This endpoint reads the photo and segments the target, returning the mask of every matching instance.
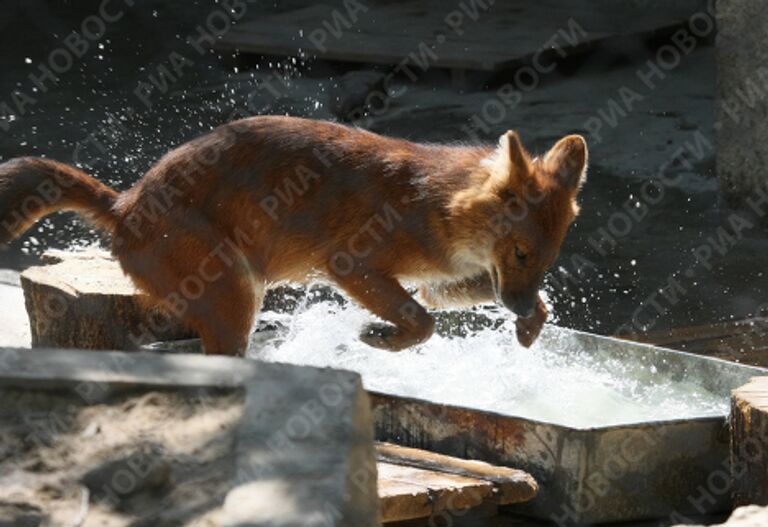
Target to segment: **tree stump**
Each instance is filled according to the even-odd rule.
[[[158,306],[152,304],[147,297],[137,289],[107,252],[90,250],[78,253],[55,251],[48,252],[44,257],[51,265],[32,267],[20,274],[30,326],[32,346],[89,349],[134,350],[151,341],[180,339],[195,336],[184,325]]]
[[[735,506],[756,504],[761,505],[768,505],[768,377],[755,377],[747,384],[733,391],[730,423],[731,427],[731,468],[733,479],[733,494]]]

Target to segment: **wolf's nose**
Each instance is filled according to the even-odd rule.
[[[502,300],[505,306],[519,317],[524,319],[533,316],[535,305],[533,302],[522,300],[519,298],[511,298],[507,297]]]
[[[525,319],[532,317],[534,313],[534,307],[531,305],[520,305],[519,303],[511,310],[519,317]]]

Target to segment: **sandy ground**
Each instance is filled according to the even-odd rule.
[[[79,396],[53,392],[39,392],[7,389],[0,391],[0,400],[4,401],[0,416],[0,527],[62,527],[212,526],[221,524],[216,519],[227,491],[232,488],[235,472],[233,453],[234,428],[242,413],[242,397],[239,393],[185,392],[152,392],[135,395],[114,396],[98,403],[86,404]]]

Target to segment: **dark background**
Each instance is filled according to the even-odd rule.
[[[610,335],[634,320],[636,328],[657,329],[748,317],[759,313],[766,299],[765,266],[768,256],[764,229],[752,229],[724,255],[712,258],[711,268],[696,264],[694,250],[717,232],[727,215],[719,190],[713,149],[670,164],[667,173],[675,175],[676,184],[665,187],[664,197],[603,255],[588,242],[626,206],[635,206],[645,182],[658,178],[659,171],[696,132],[713,143],[716,70],[712,35],[702,39],[653,91],[643,87],[636,75],[670,40],[664,32],[618,39],[563,60],[522,102],[479,139],[493,143],[506,129],[517,129],[530,149],[540,153],[565,133],[585,133],[590,144],[591,168],[582,196],[582,212],[564,247],[560,265],[576,278],[568,281],[556,269],[548,287],[558,324]],[[313,60],[311,56],[294,62],[284,57],[238,57],[231,53],[192,54],[186,39],[218,4],[211,1],[137,1],[81,59],[44,93],[34,93],[29,77],[71,30],[78,30],[83,19],[99,10],[100,1],[3,1],[0,10],[0,102],[8,102],[14,89],[36,98],[29,111],[0,128],[0,161],[23,155],[41,155],[80,165],[101,180],[122,190],[132,185],[165,151],[226,121],[234,114],[284,114],[335,119],[329,101],[349,71],[388,72],[388,67]],[[468,74],[464,88],[456,89],[447,70],[429,70],[415,82],[399,77],[409,90],[365,125],[375,131],[419,141],[471,141],[462,129],[508,79],[506,75]],[[47,218],[0,255],[0,267],[18,269],[35,262],[44,249],[96,243],[100,237],[70,213]],[[195,61],[165,94],[154,93],[148,108],[133,93],[176,50]],[[600,137],[591,136],[584,123],[608,108],[623,86],[631,88],[643,97]],[[287,9],[303,2],[257,2],[249,6],[249,16]],[[277,98],[262,83],[277,77],[285,80]],[[681,285],[676,296],[663,294],[671,279]],[[578,272],[574,269],[574,255],[589,263]],[[646,2],[651,10],[676,4]]]

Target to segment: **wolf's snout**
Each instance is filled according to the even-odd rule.
[[[534,296],[530,298],[512,294],[507,295],[503,295],[503,303],[509,310],[513,312],[519,317],[525,319],[532,317],[534,315],[536,304],[536,297]]]

